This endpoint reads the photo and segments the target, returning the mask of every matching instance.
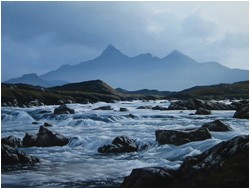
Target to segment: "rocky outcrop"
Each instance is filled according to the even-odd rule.
[[[194,113],[197,115],[210,115],[211,114],[211,110],[209,110],[201,107]]]
[[[1,147],[1,162],[2,166],[12,164],[33,164],[39,162],[39,159],[35,157],[31,156],[28,155],[8,145],[4,144],[2,144]]]
[[[161,111],[168,110],[168,108],[161,106],[158,105],[154,107],[153,106],[152,110],[160,110]]]
[[[116,137],[112,142],[112,144],[107,145],[103,145],[105,146],[99,148],[98,151],[100,153],[117,153],[134,152],[138,151],[137,145],[136,145],[134,140],[129,138],[126,136],[118,136],[120,137]]]
[[[75,111],[72,109],[71,109],[64,104],[62,105],[57,108],[55,108],[54,113],[55,114],[75,114]]]
[[[62,146],[67,145],[69,141],[68,138],[67,138],[61,134],[54,131],[52,131],[47,128],[43,126],[40,126],[40,128],[38,134],[33,135],[26,133],[26,134],[22,141],[24,147],[30,147],[34,146],[41,147],[58,146]]]
[[[223,166],[225,160],[235,155],[240,152],[245,151],[249,151],[249,136],[247,135],[242,135],[244,136],[239,136],[232,139],[231,140],[222,142],[218,144],[206,151],[199,155],[197,155],[193,157],[187,157],[183,162],[179,170],[180,174],[185,178],[189,178],[192,176],[202,172],[218,168]]]
[[[2,144],[8,145],[14,148],[18,148],[23,146],[22,141],[21,139],[13,136],[7,136],[9,137],[2,138],[1,141]]]
[[[103,106],[99,107],[92,110],[115,110],[110,106]]]
[[[219,120],[215,120],[215,121],[203,124],[202,127],[202,128],[206,128],[210,131],[222,132],[225,131],[231,131],[232,129],[229,124],[227,124]]]
[[[211,138],[211,134],[209,133],[208,129],[204,128],[197,128],[199,129],[185,130],[156,130],[155,133],[156,137],[156,141],[160,144],[168,144],[181,145],[190,142],[194,141],[198,141],[205,140]]]
[[[249,119],[249,102],[247,101],[243,101],[238,107],[233,117],[235,118],[244,119]]]
[[[205,187],[249,187],[249,135],[244,135],[242,136],[238,136],[230,140],[218,144],[202,153],[202,154],[191,157],[187,157],[183,162],[178,170],[171,170],[171,169],[155,167],[134,169],[129,176],[125,177],[121,187],[131,188],[148,187],[158,188],[161,187],[168,188]]]
[[[168,108],[170,110],[196,110],[200,108],[204,108],[210,110],[235,110],[236,108],[236,106],[232,104],[226,104],[218,102],[209,101],[197,99],[191,99],[187,100],[182,100],[174,102],[171,103]]]

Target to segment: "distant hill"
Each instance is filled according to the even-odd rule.
[[[248,70],[232,69],[226,67],[216,62],[212,62],[200,63],[184,54],[176,50],[175,50],[163,58],[158,58],[153,56],[149,53],[143,54],[133,57],[129,57],[110,44],[97,58],[74,65],[64,65],[57,69],[44,74],[39,77],[45,80],[66,80],[72,83],[84,81],[100,79],[108,83],[112,86],[117,88],[118,87],[132,91],[140,89],[154,89],[164,91],[178,91],[195,86],[210,85],[221,83],[230,83],[247,80],[249,79],[249,74]]]
[[[100,80],[90,81],[77,83],[67,84],[62,86],[49,88],[44,88],[39,86],[35,86],[24,84],[9,84],[1,83],[1,98],[2,106],[19,106],[21,107],[37,105],[55,105],[65,103],[93,103],[101,101],[106,102],[111,102],[123,100],[133,100],[138,99],[144,100],[169,99],[187,99],[191,98],[206,99],[249,99],[249,81],[239,82],[231,84],[222,84],[210,86],[199,86],[188,89],[178,92],[163,92],[155,90],[142,90],[129,92],[125,90],[120,89],[116,90]]]
[[[48,87],[56,86],[58,85],[62,85],[68,82],[57,80],[47,80],[40,78],[37,74],[33,73],[29,74],[25,74],[20,77],[7,80],[8,81],[4,81],[4,83],[15,84],[27,84],[35,86]]]
[[[153,90],[145,89],[134,91],[129,91],[121,88],[117,88],[116,91],[117,91],[124,94],[128,94],[143,95],[147,95],[151,96],[149,95],[158,96],[167,96],[175,93],[176,92],[164,91]]]
[[[62,91],[77,91],[82,92],[95,93],[106,94],[119,95],[118,92],[108,85],[102,81],[100,80],[94,80],[92,81],[81,82],[77,83],[67,84],[60,86],[50,88],[51,90]]]
[[[238,82],[230,84],[222,84],[206,86],[198,86],[183,90],[174,94],[168,96],[168,98],[188,99],[191,98],[210,99],[239,99],[243,98],[244,99],[248,99],[249,97],[249,81],[241,81],[243,82]]]

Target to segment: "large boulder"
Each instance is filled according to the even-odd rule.
[[[35,157],[31,156],[28,155],[8,145],[4,144],[2,144],[1,147],[1,162],[2,166],[6,165],[15,164],[33,164],[39,162],[39,159]]]
[[[230,140],[220,143],[200,154],[192,157],[186,157],[178,170],[174,170],[158,167],[144,168],[134,169],[129,176],[125,177],[121,187],[132,188],[147,187],[158,188],[162,187],[167,188],[181,188],[200,187],[198,188],[232,187],[249,188],[249,135],[244,135],[242,136],[238,136]]]
[[[55,114],[75,114],[75,110],[71,109],[64,104],[62,105],[61,105],[57,108],[55,108],[54,113]]]
[[[201,107],[194,113],[197,115],[210,115],[211,114],[211,110],[209,110]]]
[[[18,148],[23,146],[22,141],[21,139],[13,136],[9,136],[1,139],[1,143],[4,144],[8,145],[14,148]]]
[[[202,128],[206,128],[210,131],[214,131],[218,132],[225,131],[231,131],[232,129],[229,124],[227,124],[219,120],[214,120],[216,121],[206,123],[202,125]]]
[[[211,134],[209,132],[207,128],[197,128],[199,129],[180,130],[156,130],[155,133],[156,137],[156,141],[160,144],[168,144],[181,145],[190,142],[194,141],[198,141],[205,140],[211,138]]]
[[[240,153],[244,151],[248,152],[249,150],[249,137],[248,135],[244,135],[242,136],[238,136],[228,141],[225,141],[220,143],[200,154],[193,157],[187,157],[183,162],[179,170],[180,174],[185,178],[189,178],[199,173],[222,167],[225,161],[238,153]]]
[[[233,117],[235,118],[244,119],[249,119],[249,105],[248,101],[243,101],[245,102],[241,103],[237,109]]]
[[[126,136],[118,136],[120,137],[116,137],[112,142],[112,144],[106,145],[105,145],[102,147],[98,148],[98,152],[101,153],[117,153],[134,152],[138,151],[137,145],[136,145],[134,140],[129,138]]]
[[[40,128],[38,134],[33,135],[26,133],[25,137],[24,137],[22,142],[24,147],[30,147],[34,146],[41,147],[58,146],[62,146],[67,145],[69,141],[68,138],[57,132],[49,130],[49,129],[43,126],[40,126]]]
[[[175,170],[167,169],[159,167],[146,167],[148,168],[143,168],[133,169],[130,175],[124,178],[124,180],[121,186],[121,187],[126,188],[158,188],[163,187],[167,185],[172,182],[175,177],[177,171]]]
[[[110,106],[103,106],[99,107],[92,110],[115,110]]]

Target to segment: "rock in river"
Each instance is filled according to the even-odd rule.
[[[39,160],[39,159],[35,157],[31,156],[28,155],[8,145],[4,144],[2,144],[1,147],[1,160],[2,166],[12,164],[32,164],[40,161]]]
[[[24,137],[22,142],[24,147],[29,147],[34,146],[41,147],[58,146],[62,146],[67,145],[69,141],[68,138],[57,132],[50,130],[47,128],[43,126],[40,126],[40,128],[38,134],[33,135],[26,133],[25,137]]]
[[[103,106],[99,107],[92,110],[115,110],[110,106]]]
[[[14,148],[18,148],[23,146],[22,141],[21,139],[13,136],[9,136],[1,139],[1,143],[4,144],[8,145]]]
[[[232,129],[229,124],[223,123],[223,122],[219,120],[215,120],[215,121],[203,124],[202,127],[202,128],[206,128],[210,131],[231,131]]]
[[[55,108],[54,113],[55,114],[75,114],[75,111],[72,109],[71,109],[64,104],[62,105],[57,108]]]
[[[198,141],[205,140],[211,138],[211,134],[209,132],[207,128],[197,128],[199,129],[185,130],[156,130],[155,133],[156,137],[156,141],[161,144],[168,144],[181,145],[190,142],[194,141]]]
[[[130,152],[134,152],[138,151],[137,145],[136,145],[134,140],[129,138],[130,137],[124,136],[118,136],[120,137],[116,137],[112,142],[112,144],[106,145],[105,145],[102,147],[98,148],[98,152],[101,153],[121,153]]]
[[[237,109],[233,117],[235,118],[244,119],[249,119],[249,104],[247,100],[246,102],[241,104]]]
[[[210,115],[211,114],[211,110],[209,110],[201,107],[194,113],[197,115]]]
[[[244,135],[242,136],[238,136],[230,140],[222,142],[207,150],[201,154],[192,157],[188,157],[184,160],[179,169],[173,170],[165,168],[157,167],[143,168],[133,169],[129,176],[125,177],[121,187],[140,188],[138,187],[148,188],[146,187],[158,188],[162,187],[167,188],[184,188],[197,187],[201,188],[230,187],[249,187],[249,135]]]

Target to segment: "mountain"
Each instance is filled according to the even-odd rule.
[[[14,78],[6,81],[4,83],[14,84],[17,83],[29,84],[34,86],[38,85],[39,86],[47,87],[51,86],[51,84],[37,76],[37,74],[33,73],[29,74],[25,74],[18,78]]]
[[[27,84],[35,86],[50,87],[60,85],[62,85],[68,82],[57,80],[45,80],[41,78],[36,74],[34,73],[30,73],[32,74],[25,74],[20,77],[7,80],[8,81],[4,81],[4,83],[15,84],[21,83],[23,84]]]
[[[133,57],[129,57],[110,44],[98,57],[92,60],[85,61],[75,65],[64,65],[57,69],[41,75],[40,78],[46,81],[53,80],[66,80],[71,83],[92,80],[102,80],[108,83],[112,86],[116,88],[120,87],[132,91],[140,89],[154,89],[164,91],[178,91],[198,85],[211,85],[221,83],[230,83],[247,80],[249,79],[249,74],[248,70],[232,69],[226,67],[216,62],[199,63],[193,59],[176,50],[175,50],[163,58],[158,58],[153,56],[149,53],[143,54]]]

